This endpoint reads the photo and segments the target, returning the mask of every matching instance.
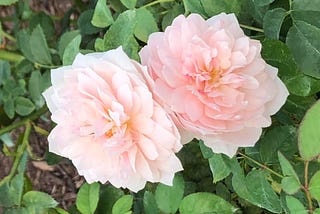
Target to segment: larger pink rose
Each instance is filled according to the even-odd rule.
[[[51,76],[52,86],[43,93],[52,116],[52,120],[58,124],[49,135],[49,150],[72,160],[78,171],[89,183],[99,181],[103,183],[108,181],[116,187],[124,187],[136,192],[145,186],[146,181],[155,182],[162,182],[171,186],[175,172],[182,170],[182,165],[174,153],[180,150],[182,146],[180,142],[180,136],[176,127],[164,110],[153,100],[152,95],[138,73],[146,68],[129,59],[122,49],[118,48],[104,53],[95,53],[84,55],[78,54],[72,65],[52,70]]]
[[[181,129],[181,133],[185,143],[194,137],[201,138],[207,146],[211,147],[216,153],[224,153],[230,156],[234,155],[239,147],[253,146],[259,138],[263,127],[270,126],[271,122],[270,116],[276,113],[285,102],[288,92],[285,86],[277,76],[277,69],[265,63],[260,54],[261,46],[260,42],[249,38],[242,31],[234,14],[226,14],[222,13],[207,20],[196,14],[191,14],[186,18],[181,15],[175,18],[171,26],[167,27],[165,31],[151,34],[147,44],[140,52],[142,64],[148,66],[148,72],[143,73],[159,102],[170,112],[177,124]]]

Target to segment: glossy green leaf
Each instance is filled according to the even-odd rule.
[[[130,9],[134,9],[136,5],[137,1],[138,0],[120,0],[123,5],[127,8]]]
[[[286,203],[288,208],[290,212],[291,213],[304,214],[308,214],[308,212],[305,208],[303,204],[296,198],[292,196],[286,196]]]
[[[148,191],[145,191],[143,199],[143,205],[145,214],[159,214],[160,212],[160,211],[157,205],[155,197],[153,193]]]
[[[47,40],[51,41],[55,40],[55,32],[56,34],[54,23],[50,16],[43,12],[40,12],[30,18],[29,28],[32,30],[36,28],[38,24],[39,25],[40,25]]]
[[[298,144],[299,150],[301,157],[305,160],[310,160],[319,155],[320,155],[320,131],[319,133],[320,122],[319,117],[320,119],[320,100],[309,109],[303,119],[303,120],[300,125],[298,135]]]
[[[128,212],[131,208],[133,204],[133,196],[131,195],[125,195],[123,196],[117,200],[113,206],[112,210],[112,214],[123,214]]]
[[[320,80],[303,74],[301,73],[298,74],[290,77],[285,80],[286,85],[289,91],[293,94],[300,96],[307,96],[312,95],[320,91]]]
[[[103,28],[107,27],[113,23],[114,21],[110,10],[106,3],[106,0],[98,0],[96,4],[96,5],[91,22],[93,26],[101,28]]]
[[[40,208],[53,208],[57,206],[58,204],[58,202],[54,200],[51,196],[46,193],[37,191],[30,191],[23,195],[23,204],[28,207],[36,207],[37,209]]]
[[[226,13],[233,13],[238,14],[240,13],[241,5],[241,1],[237,0],[230,0],[226,1],[216,0],[200,0],[201,3],[204,9],[204,10],[209,17],[216,15],[223,12]]]
[[[184,193],[184,182],[183,178],[180,174],[176,174],[173,181],[173,186],[168,186],[161,183],[159,183],[157,187],[155,192],[155,196],[157,204],[161,211],[165,212],[166,213],[175,213],[178,209]]]
[[[309,184],[309,190],[312,197],[318,201],[320,201],[320,171],[317,171],[312,177]]]
[[[213,182],[215,183],[222,180],[228,176],[231,172],[231,170],[229,166],[226,162],[228,161],[228,157],[224,156],[226,155],[218,154],[214,154],[213,156],[208,159],[210,168],[213,175]]]
[[[290,163],[283,155],[281,152],[278,152],[278,156],[281,167],[284,177],[281,182],[281,185],[284,191],[288,194],[293,194],[297,192],[300,188],[302,186],[299,180],[298,176]]]
[[[10,66],[9,62],[2,60],[0,60],[0,86],[8,79],[9,79],[11,71],[10,73]]]
[[[77,195],[76,204],[78,210],[84,214],[93,214],[97,207],[97,206],[99,199],[99,191],[100,187],[99,183],[91,183],[93,184],[84,183],[81,187]]]
[[[35,62],[35,60],[33,54],[31,50],[30,41],[30,37],[29,33],[25,30],[22,30],[18,32],[17,39],[18,45],[21,51],[25,57],[29,60],[33,62]]]
[[[32,32],[30,38],[30,42],[31,52],[33,56],[35,61],[42,64],[51,64],[51,57],[50,53],[45,36],[43,31],[40,25],[37,25]]]
[[[76,56],[80,51],[79,51],[81,40],[81,35],[77,35],[76,37],[71,40],[71,41],[66,47],[63,54],[63,65],[71,65],[74,60]]]
[[[272,39],[278,39],[282,24],[287,14],[287,11],[282,8],[275,8],[277,9],[269,10],[265,15],[263,21],[263,26],[264,32],[266,36]]]
[[[147,42],[148,38],[151,33],[159,31],[157,24],[155,19],[150,11],[144,8],[140,8],[136,10],[136,16],[137,22],[136,26],[134,30],[134,35],[140,40],[144,42]]]
[[[26,116],[28,115],[35,110],[35,106],[30,99],[28,99],[24,97],[17,97],[14,101],[15,109],[16,113],[17,113],[22,116]]]
[[[320,17],[320,11],[303,11],[297,10],[299,11],[292,11],[290,14],[292,18],[295,21],[299,21],[297,20],[303,21],[319,28],[320,28],[320,19],[317,17]]]
[[[29,80],[28,89],[29,92],[32,99],[32,100],[38,108],[42,107],[43,106],[45,102],[43,97],[42,96],[42,92],[44,91],[43,84],[42,85],[43,81],[42,76],[40,72],[41,71],[33,71]]]
[[[290,29],[287,35],[287,39],[286,41],[294,57],[301,69],[303,73],[311,76],[316,78],[320,78],[320,44],[319,40],[320,34],[320,29],[314,26],[303,21],[295,21],[293,26]]]
[[[197,192],[199,193],[194,193],[187,196],[182,200],[179,210],[181,214],[188,214],[195,213],[199,214],[216,213],[230,214],[234,213],[237,209],[235,208],[228,202],[214,194],[205,192]]]

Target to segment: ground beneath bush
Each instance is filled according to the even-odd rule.
[[[48,149],[48,145],[47,138],[38,134],[33,131],[31,134],[29,143],[31,147],[32,155],[34,159],[29,155],[29,160],[27,165],[26,174],[27,178],[29,178],[33,190],[43,191],[49,194],[60,203],[60,206],[65,209],[69,208],[74,202],[75,204],[76,194],[84,179],[78,175],[76,170],[69,160],[64,159],[56,165],[48,165],[45,159],[45,154]],[[35,11],[42,11],[56,17],[61,17],[73,6],[71,0],[30,0],[30,7]],[[0,152],[0,179],[6,176],[10,171],[13,161],[11,157],[7,157]],[[8,20],[14,12],[14,7],[0,7],[0,14],[1,20]],[[2,25],[5,31],[10,33],[12,31],[13,25],[11,21],[3,21]],[[39,120],[36,124],[49,131],[51,129],[51,125]],[[16,139],[19,134],[24,130],[22,129],[17,129],[11,133],[12,137]],[[47,115],[48,119],[51,115]],[[0,212],[1,214],[1,207]]]

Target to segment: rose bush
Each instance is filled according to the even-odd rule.
[[[143,47],[140,53],[142,64],[148,66],[148,70],[141,70],[156,98],[167,110],[173,118],[181,132],[185,144],[194,137],[201,138],[214,152],[226,154],[233,157],[239,147],[253,146],[259,138],[263,127],[270,126],[271,122],[270,116],[276,113],[285,102],[288,95],[287,89],[277,75],[277,69],[267,64],[261,57],[261,45],[259,41],[251,39],[245,35],[240,27],[235,15],[222,13],[205,21],[199,14],[192,14],[185,18],[182,14],[174,19],[173,23],[162,32],[157,32],[150,35],[147,45]]]
[[[152,95],[138,74],[146,69],[136,62],[129,59],[122,49],[118,48],[104,53],[78,54],[71,66],[65,66],[51,71],[52,86],[43,93],[52,116],[52,120],[57,124],[48,137],[49,145],[49,151],[71,159],[78,171],[89,183],[97,181],[104,183],[108,181],[116,187],[124,187],[136,192],[145,186],[146,181],[155,182],[161,182],[171,186],[175,172],[182,170],[182,165],[174,153],[179,151],[181,147],[179,134],[177,129],[170,118],[162,108],[152,99]]]

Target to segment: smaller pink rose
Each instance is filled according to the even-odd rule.
[[[151,93],[138,74],[146,69],[136,62],[129,59],[120,47],[119,48],[102,53],[93,53],[85,55],[78,54],[72,65],[52,70],[51,74],[52,86],[43,93],[49,109],[52,114],[52,119],[57,125],[51,132],[49,136],[49,151],[71,159],[78,171],[89,183],[99,181],[103,183],[108,181],[116,187],[124,187],[136,192],[143,188],[147,181],[154,182],[161,182],[171,186],[175,172],[182,170],[182,166],[175,154],[181,149],[180,136],[173,122],[160,105],[153,100]]]
[[[258,140],[264,127],[271,126],[271,115],[275,114],[285,102],[288,95],[287,89],[277,75],[277,69],[267,64],[261,57],[261,45],[259,41],[251,39],[244,34],[234,14],[221,14],[204,20],[199,14],[191,14],[187,18],[182,15],[175,18],[171,26],[167,27],[165,31],[151,34],[147,44],[140,52],[142,64],[148,66],[148,71],[143,73],[158,102],[162,104],[172,117],[181,131],[184,143],[188,142],[194,137],[201,138],[205,144],[218,153],[224,153],[232,157],[239,147],[253,146]]]

